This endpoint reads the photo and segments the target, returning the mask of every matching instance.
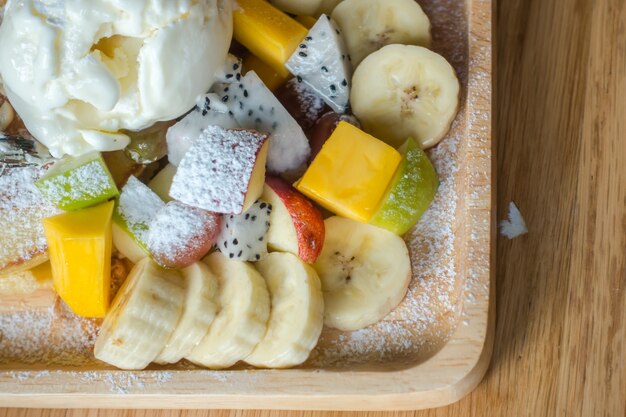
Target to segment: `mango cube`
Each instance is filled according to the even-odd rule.
[[[298,190],[324,207],[336,214],[362,222],[368,222],[375,212],[402,159],[401,155],[397,150],[348,123],[341,121],[328,139],[303,176],[295,185]]]
[[[109,304],[111,253],[112,249],[111,222],[114,206],[112,201],[94,207],[67,213],[44,219],[43,224],[47,240],[53,278],[54,288],[67,305],[78,315],[86,317],[103,317],[107,312]]]
[[[281,76],[288,77],[289,72],[284,65],[303,39],[307,36],[308,30],[302,25],[264,0],[237,0],[238,5],[233,14],[234,38],[271,67]]]
[[[246,74],[249,71],[254,71],[268,88],[273,91],[285,84],[289,80],[290,76],[284,76],[279,74],[274,69],[259,58],[254,55],[250,54],[243,59],[243,69]]]
[[[298,15],[297,17],[296,15],[296,20],[308,29],[310,29],[314,26],[318,19],[312,16],[302,15]]]
[[[35,185],[47,199],[62,210],[77,210],[98,204],[117,196],[119,192],[115,183],[100,153],[96,152],[77,157],[67,157],[54,164]]]
[[[382,200],[378,209],[370,221],[371,224],[387,229],[394,233],[401,235],[407,232],[421,217],[433,200],[438,190],[439,182],[437,174],[427,155],[419,146],[414,139],[409,138],[399,150],[404,156],[395,176]]]

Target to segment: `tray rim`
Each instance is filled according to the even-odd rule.
[[[447,344],[435,355],[421,364],[403,369],[387,371],[316,370],[192,371],[167,371],[167,383],[158,383],[159,371],[86,371],[65,370],[33,373],[34,378],[16,377],[16,371],[0,371],[0,407],[96,408],[231,409],[382,410],[412,410],[444,406],[457,401],[469,393],[480,383],[489,365],[493,348],[495,321],[495,176],[495,141],[492,135],[492,31],[493,4],[491,0],[468,0],[468,117],[478,110],[482,117],[472,119],[467,130],[481,135],[481,144],[467,147],[476,164],[482,166],[486,174],[477,179],[468,174],[466,186],[467,214],[470,218],[465,231],[472,238],[473,246],[464,249],[477,249],[477,257],[472,257],[472,278],[484,285],[477,285],[472,303],[465,303],[463,316],[471,318],[469,326],[460,324]],[[87,384],[87,375],[114,378],[135,378],[141,390],[112,392],[110,384],[96,378]],[[488,82],[489,90],[472,90],[472,80],[479,72],[482,85]],[[467,191],[481,186],[488,191],[472,195]],[[254,380],[246,384],[241,378]]]

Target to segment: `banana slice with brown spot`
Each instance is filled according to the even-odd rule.
[[[355,71],[352,82],[351,101],[353,111],[367,132],[395,147],[401,146],[410,136],[418,141],[423,149],[436,145],[448,131],[457,112],[460,86],[455,71],[445,58],[423,47],[402,45],[388,45],[367,57]]]
[[[325,220],[326,236],[322,253],[313,265],[321,280],[324,297],[325,313],[325,322],[327,326],[343,330],[357,330],[380,321],[399,304],[406,294],[411,276],[411,268],[408,250],[404,241],[397,235],[385,229],[336,216]]]

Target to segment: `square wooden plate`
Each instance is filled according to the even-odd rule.
[[[51,330],[41,347],[34,342],[16,346],[16,340],[34,338],[40,329],[29,328],[28,313],[20,310],[0,316],[0,406],[39,407],[234,408],[379,410],[416,409],[442,406],[462,398],[479,383],[487,369],[491,354],[495,319],[493,270],[495,209],[493,180],[494,144],[491,136],[492,112],[492,2],[487,0],[419,0],[432,21],[433,49],[445,56],[457,70],[462,86],[460,111],[447,138],[430,152],[442,181],[438,197],[418,226],[406,236],[413,262],[414,276],[409,293],[403,303],[381,323],[359,332],[345,333],[325,329],[319,344],[308,362],[299,368],[286,370],[259,370],[240,368],[224,371],[207,371],[183,364],[168,368],[156,367],[136,372],[119,371],[92,360],[90,352],[71,352],[76,346],[63,347],[75,330],[93,325],[88,322],[78,324],[59,311],[58,304],[48,309],[62,326]],[[56,356],[37,354],[50,346],[57,346]],[[92,342],[93,332],[85,331],[86,347]],[[37,297],[38,303],[47,304],[45,291]]]

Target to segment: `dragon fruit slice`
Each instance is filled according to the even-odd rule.
[[[228,106],[223,103],[218,95],[209,93],[199,98],[198,102],[192,111],[167,131],[166,137],[168,152],[168,160],[172,165],[177,166],[191,145],[199,138],[201,133],[209,126],[218,126],[227,129],[238,128],[239,126],[232,115],[229,111]]]
[[[254,71],[249,71],[238,83],[226,84],[219,84],[214,87],[214,92],[220,96],[223,103],[227,104],[235,119],[242,128],[255,130],[271,134],[270,147],[267,162],[267,169],[274,173],[280,173],[297,170],[305,164],[310,153],[309,143],[302,129],[295,120],[266,86]]]
[[[339,113],[345,112],[349,106],[350,82],[352,74],[352,67],[345,43],[337,26],[328,16],[322,15],[310,30],[305,38],[294,53],[285,64],[288,70],[296,76],[298,81],[304,82],[317,92],[332,109]]]
[[[257,261],[264,257],[267,253],[267,234],[270,224],[270,216],[272,209],[272,205],[258,199],[246,212],[238,215],[230,215],[224,216],[224,225],[217,239],[217,247],[223,254],[231,259],[246,261]]]
[[[216,83],[228,83],[237,82],[241,80],[242,74],[242,59],[232,54],[228,54],[223,68],[216,76]]]

